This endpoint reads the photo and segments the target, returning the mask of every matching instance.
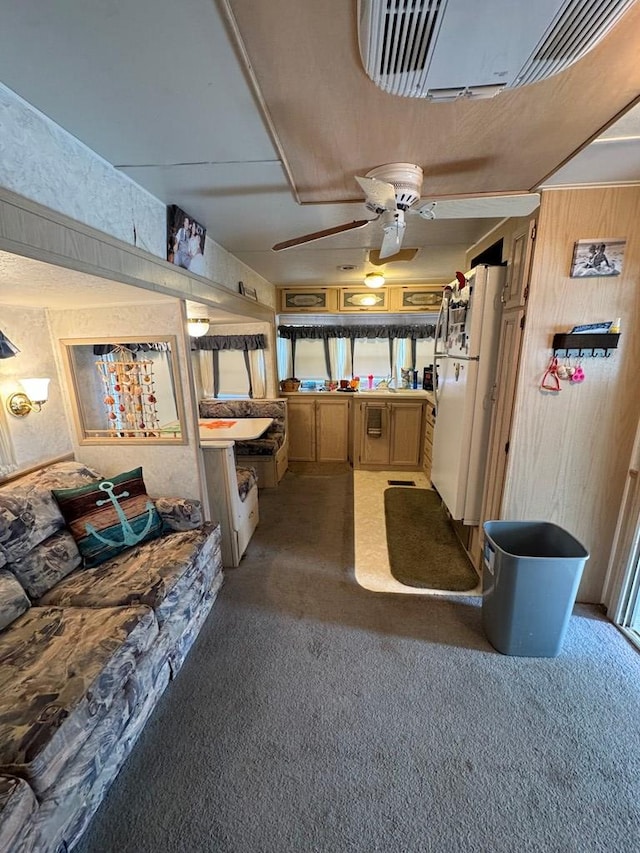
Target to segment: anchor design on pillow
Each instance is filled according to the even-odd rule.
[[[120,521],[123,537],[121,541],[115,541],[103,536],[89,523],[85,524],[86,532],[94,537],[107,546],[118,546],[122,545],[133,546],[142,540],[149,531],[154,519],[154,503],[149,500],[146,505],[147,519],[144,529],[136,535],[119,503],[119,499],[128,497],[130,493],[126,490],[116,496],[114,492],[114,482],[106,481],[99,484],[99,488],[108,494],[108,498],[96,500],[96,506],[100,507],[110,502],[114,507]]]

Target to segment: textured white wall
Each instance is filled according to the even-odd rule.
[[[0,305],[0,328],[21,351],[16,357],[0,360],[0,404],[5,407],[7,398],[11,393],[22,390],[18,379],[43,376],[51,378],[49,389],[49,400],[40,413],[33,412],[25,417],[18,418],[7,413],[7,421],[18,467],[27,467],[72,451],[73,444],[66,414],[66,393],[60,383],[56,358],[50,332],[46,310]]]
[[[177,300],[175,304],[165,305],[116,307],[108,309],[84,309],[49,312],[51,332],[56,341],[67,338],[82,338],[89,342],[93,339],[108,337],[115,339],[134,336],[143,341],[150,336],[172,335],[177,337],[177,352],[172,355],[177,359],[184,403],[188,445],[121,445],[114,441],[103,445],[80,445],[74,429],[72,436],[73,448],[77,458],[94,467],[104,475],[110,476],[142,465],[145,482],[151,495],[180,496],[197,498],[201,496],[198,442],[195,437],[195,423],[193,407],[189,397],[189,362],[186,350],[180,306]]]
[[[10,190],[166,260],[166,208],[164,204],[6,87],[0,84],[0,186]],[[260,302],[274,308],[276,288],[208,237],[205,243],[205,277],[237,294],[239,280],[256,289]]]

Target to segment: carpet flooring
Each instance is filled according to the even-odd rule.
[[[640,656],[596,607],[577,606],[560,656],[552,659],[513,658],[495,652],[482,634],[479,599],[411,596],[368,592],[354,583],[351,475],[312,478],[287,474],[278,489],[260,494],[260,523],[241,566],[228,572],[220,596],[176,680],[168,688],[77,850],[81,853],[431,853],[583,853],[640,850]]]
[[[432,490],[403,487],[393,487],[385,490],[384,496],[386,533],[390,570],[395,579],[408,586],[455,591],[471,591],[478,585],[478,577],[443,511],[440,497]]]

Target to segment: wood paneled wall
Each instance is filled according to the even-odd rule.
[[[552,520],[577,537],[590,552],[577,599],[586,602],[601,602],[601,593],[640,411],[640,187],[551,191],[543,193],[531,279],[502,514],[505,519]],[[542,392],[540,382],[550,358],[553,333],[567,331],[576,324],[610,320],[621,317],[620,347],[608,358],[587,358],[582,362],[587,380],[575,386],[563,381],[560,393]],[[625,238],[627,242],[622,275],[615,277],[569,278],[569,270],[576,239]]]

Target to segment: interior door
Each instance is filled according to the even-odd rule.
[[[493,402],[485,479],[486,486],[481,514],[481,521],[500,518],[508,453],[508,445],[511,426],[520,354],[524,308],[503,313],[500,330],[496,378],[492,398]]]

